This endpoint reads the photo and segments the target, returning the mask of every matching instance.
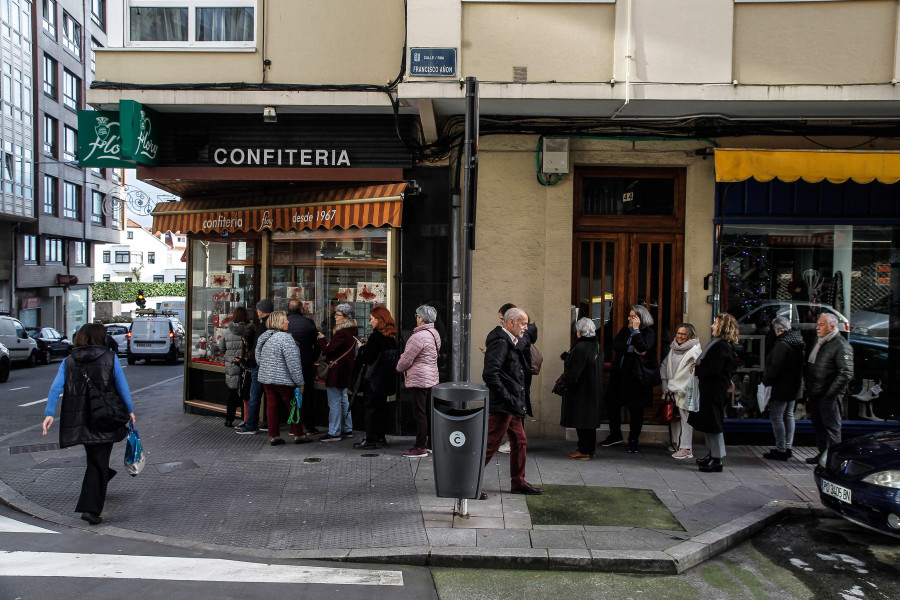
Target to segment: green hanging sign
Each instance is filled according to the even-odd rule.
[[[134,168],[133,164],[122,159],[121,154],[121,146],[122,142],[119,119],[119,113],[110,111],[79,110],[78,115],[78,163],[80,167],[117,168]]]
[[[152,166],[158,164],[157,113],[132,100],[120,100],[118,112],[104,111],[82,110],[78,112],[78,163],[80,167],[131,168],[141,165]]]
[[[133,100],[119,100],[119,120],[121,125],[122,145],[122,158],[127,161],[132,161],[137,164],[152,166],[158,164],[158,142],[157,125],[159,121],[157,113]]]

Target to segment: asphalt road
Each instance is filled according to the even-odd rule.
[[[40,424],[46,405],[45,401],[51,384],[59,369],[61,360],[57,359],[47,365],[39,365],[33,368],[15,365],[7,382],[0,384],[0,438],[10,433],[19,431],[29,426]],[[175,377],[183,377],[184,366],[181,361],[176,365],[167,365],[161,362],[146,363],[142,362],[129,366],[124,358],[119,358],[132,392]]]

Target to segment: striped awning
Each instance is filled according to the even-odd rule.
[[[782,150],[715,148],[716,182],[737,182],[752,178],[763,183],[776,178],[782,181],[791,182],[801,179],[812,184],[826,179],[832,183],[841,183],[852,180],[858,183],[869,183],[876,180],[886,184],[892,184],[900,180],[900,152],[892,151],[816,150]]]
[[[157,204],[152,214],[154,231],[169,231],[185,233],[237,232],[257,232],[265,230],[281,230],[324,229],[376,226],[400,227],[402,219],[402,199],[407,183],[402,182],[363,186],[341,187],[269,195],[220,199],[193,199]]]

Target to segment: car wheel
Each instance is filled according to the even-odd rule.
[[[8,381],[9,376],[10,372],[10,361],[4,357],[0,363],[0,383],[4,383]]]
[[[133,356],[129,355],[127,357],[127,363],[130,365],[134,365],[136,362],[135,358]]]
[[[36,366],[38,362],[39,358],[37,350],[31,351],[31,353],[25,363],[28,368],[32,368]]]
[[[49,349],[46,349],[41,352],[41,363],[46,365],[47,363],[48,365],[51,361],[51,353]]]

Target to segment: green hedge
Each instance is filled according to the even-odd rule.
[[[181,297],[186,297],[186,283],[182,282],[172,283],[146,282],[94,282],[93,287],[93,301],[113,301],[118,300],[124,303],[129,302],[135,302],[139,291],[143,290],[144,296],[148,300],[154,297],[170,296]]]

